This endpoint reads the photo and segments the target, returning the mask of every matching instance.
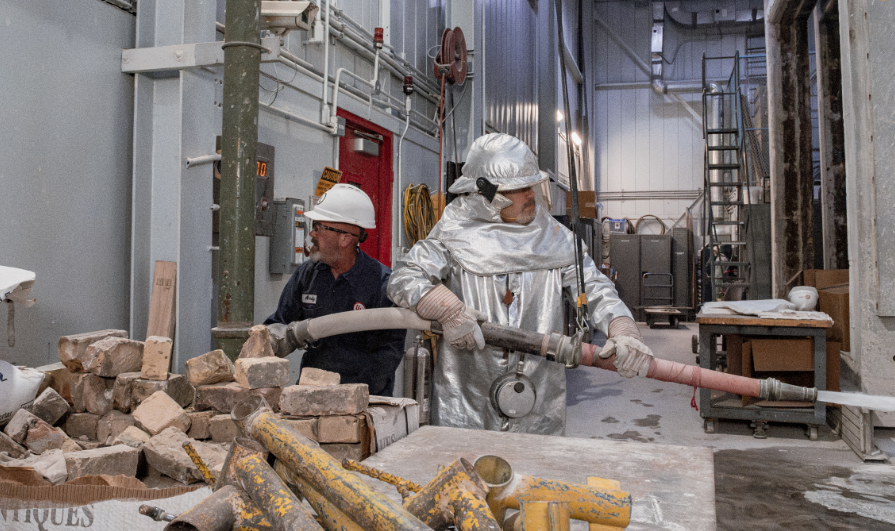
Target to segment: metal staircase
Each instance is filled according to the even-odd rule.
[[[740,82],[740,56],[738,51],[735,56],[719,57],[703,57],[702,64],[703,98],[703,132],[705,141],[704,170],[706,197],[704,202],[706,246],[703,251],[702,270],[703,301],[723,300],[726,296],[735,300],[742,297],[730,290],[744,290],[748,288],[748,270],[749,264],[746,260],[744,226],[744,206],[748,201],[748,176],[745,170],[743,110]],[[735,65],[726,84],[706,82],[707,62],[733,59]]]

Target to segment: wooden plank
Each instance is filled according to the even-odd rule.
[[[785,327],[828,328],[832,327],[832,322],[828,321],[809,320],[799,319],[769,319],[743,315],[707,315],[700,312],[697,316],[696,321],[699,324],[715,325],[754,326]]]
[[[147,330],[147,337],[156,336],[174,338],[176,298],[176,285],[177,263],[168,261],[156,261],[155,264]]]
[[[590,476],[619,481],[623,490],[631,494],[633,504],[630,529],[647,530],[659,529],[714,530],[716,526],[713,450],[706,447],[688,447],[603,440],[425,426],[367,459],[364,464],[424,485],[436,475],[441,465],[447,466],[458,458],[467,459],[471,464],[478,457],[486,454],[497,455],[507,460],[516,474],[586,484]],[[395,502],[400,503],[401,498],[394,486],[363,476],[364,481]],[[589,529],[586,522],[572,521],[571,531]]]

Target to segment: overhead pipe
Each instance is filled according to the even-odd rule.
[[[703,369],[695,366],[654,358],[650,362],[648,378],[776,401],[783,400],[817,401],[817,389],[790,385],[771,378],[761,380]],[[322,338],[345,333],[385,329],[409,329],[441,333],[439,322],[422,319],[413,311],[402,308],[381,308],[338,313],[302,321],[296,321],[286,326],[286,340],[296,348]],[[580,335],[569,337],[557,333],[543,334],[494,323],[485,322],[480,324],[486,344],[519,352],[538,355],[572,368],[582,365],[617,371],[613,365],[614,357],[600,358],[596,346],[582,343]]]
[[[322,450],[314,443],[300,433],[285,420],[274,414],[262,397],[254,396],[239,403],[231,413],[231,417],[244,433],[253,437],[290,468],[313,489],[327,498],[331,503],[362,528],[368,531],[422,531],[431,529],[384,495],[378,492],[354,474],[343,469],[339,461]]]
[[[232,360],[237,357],[254,321],[255,238],[253,229],[255,214],[256,151],[258,136],[258,83],[260,72],[260,0],[227,0],[226,9],[227,31],[224,44],[224,68],[220,220],[220,271],[217,324],[212,333],[218,345]]]

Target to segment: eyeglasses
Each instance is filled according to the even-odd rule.
[[[321,229],[323,229],[337,233],[350,235],[359,238],[360,236],[347,231],[346,231],[325,225],[317,221],[312,222],[312,231],[318,231]]]

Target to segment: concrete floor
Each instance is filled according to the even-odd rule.
[[[719,529],[895,530],[895,466],[888,463],[864,463],[826,425],[820,428],[817,441],[809,441],[803,425],[771,423],[765,440],[754,438],[748,421],[720,420],[714,434],[704,433],[701,415],[690,405],[694,388],[642,378],[626,380],[615,373],[594,368],[567,370],[568,389],[566,436],[573,437],[631,441],[635,443],[709,447],[714,449],[717,524]],[[676,329],[650,329],[640,322],[641,335],[657,357],[688,364],[696,364],[690,338],[699,331],[696,323],[683,323]],[[876,445],[891,457],[895,455],[894,429],[876,429]]]

